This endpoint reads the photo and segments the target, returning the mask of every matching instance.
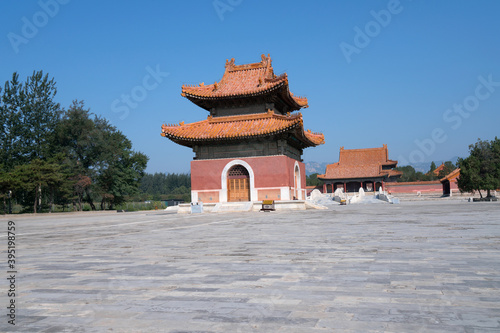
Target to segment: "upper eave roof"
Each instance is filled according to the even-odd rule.
[[[195,86],[183,85],[181,95],[189,99],[196,104],[206,109],[210,108],[207,104],[207,100],[221,100],[239,98],[243,98],[273,94],[279,95],[292,111],[308,107],[308,103],[307,98],[294,96],[289,90],[287,73],[276,76],[272,68],[270,56],[261,55],[261,62],[241,65],[234,65],[234,57],[230,61],[226,60],[225,71],[221,81],[208,85],[201,83]]]

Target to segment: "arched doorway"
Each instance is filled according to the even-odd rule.
[[[233,166],[228,170],[227,177],[227,184],[228,202],[250,201],[250,185],[249,178],[250,178],[248,170],[243,166],[238,164]]]

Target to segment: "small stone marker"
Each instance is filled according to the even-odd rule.
[[[199,201],[201,202],[192,202],[191,205],[191,212],[192,214],[199,213],[203,213],[203,202]]]

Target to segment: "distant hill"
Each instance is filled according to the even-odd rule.
[[[327,162],[305,162],[306,170],[306,175],[310,175],[316,173],[320,174],[324,174],[326,169],[327,164],[331,164]]]
[[[425,173],[429,171],[430,170],[430,166],[432,161],[427,161],[429,162],[410,163],[410,164],[417,172],[419,171]],[[455,166],[457,164],[458,156],[457,156],[452,157],[452,158],[444,160],[433,160],[436,165],[436,167],[447,161],[451,161]],[[403,165],[399,165],[398,163],[398,166],[405,166]]]

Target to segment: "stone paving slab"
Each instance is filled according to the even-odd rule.
[[[399,204],[331,206],[329,210],[313,210],[290,212],[258,212],[180,215],[163,212],[58,214],[0,217],[0,250],[2,259],[0,264],[0,332],[167,332],[171,333],[268,332],[500,332],[500,203],[474,203],[447,201],[403,202]],[[9,218],[16,222],[16,327],[7,323],[8,288],[6,222]]]

